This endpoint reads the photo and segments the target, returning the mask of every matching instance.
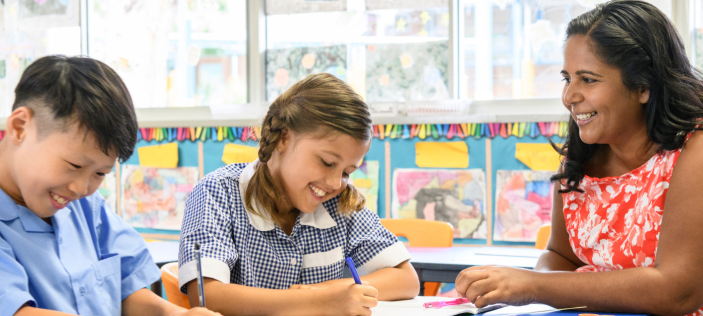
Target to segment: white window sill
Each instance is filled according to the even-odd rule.
[[[503,100],[475,101],[469,105],[468,110],[462,114],[409,116],[402,113],[393,115],[372,115],[373,124],[436,124],[469,123],[512,122],[544,122],[567,121],[569,116],[568,112],[563,106],[560,99],[525,99],[521,100]],[[154,127],[185,127],[208,126],[255,126],[260,124],[266,112],[266,105],[248,105],[242,105],[209,107],[161,108],[136,109],[139,126],[143,128]],[[0,130],[4,130],[6,118],[0,118]]]

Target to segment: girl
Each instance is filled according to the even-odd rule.
[[[403,244],[380,224],[378,217],[366,208],[364,197],[347,183],[348,176],[355,170],[370,147],[372,136],[372,123],[367,106],[353,90],[342,81],[329,74],[315,74],[297,83],[275,100],[264,119],[260,142],[259,159],[249,164],[234,164],[223,167],[208,175],[197,184],[187,201],[181,237],[179,260],[179,280],[182,291],[187,294],[193,307],[198,301],[193,244],[198,242],[201,248],[207,307],[227,315],[319,315],[370,315],[378,300],[410,299],[419,293],[419,282]],[[352,279],[342,279],[345,257],[352,257],[365,285],[356,285]]]
[[[516,304],[539,302],[558,307],[586,306],[591,310],[606,312],[623,312],[665,315],[703,315],[703,209],[702,180],[703,134],[694,132],[703,116],[703,81],[688,61],[680,38],[671,22],[656,7],[643,1],[611,1],[572,20],[568,25],[562,74],[565,82],[562,99],[565,106],[571,113],[569,132],[562,154],[566,161],[554,179],[560,182],[555,188],[551,236],[546,253],[540,258],[535,272],[501,267],[473,267],[462,272],[456,280],[456,289],[479,306],[501,302]]]

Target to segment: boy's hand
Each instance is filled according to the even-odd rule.
[[[222,316],[222,314],[215,312],[213,312],[205,308],[200,307],[196,307],[189,310],[185,310],[172,315],[175,316],[215,316],[217,315]]]
[[[354,284],[340,284],[326,288],[321,294],[322,300],[321,302],[324,308],[323,313],[331,315],[371,315],[373,312],[369,309],[378,305],[377,297],[379,292],[374,288],[370,286]]]

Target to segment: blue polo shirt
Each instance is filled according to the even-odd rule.
[[[98,193],[70,203],[51,218],[52,225],[48,224],[25,207],[16,204],[4,191],[0,190],[0,281],[0,316],[14,315],[22,305],[28,304],[35,307],[82,315],[121,315],[121,301],[134,292],[159,280],[160,271],[154,263],[142,237],[105,205],[105,201]]]

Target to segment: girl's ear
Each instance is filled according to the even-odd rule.
[[[285,128],[281,130],[278,142],[276,146],[276,150],[280,153],[282,153],[289,147],[292,142],[291,137],[292,139],[292,136],[290,132],[287,128]]]

